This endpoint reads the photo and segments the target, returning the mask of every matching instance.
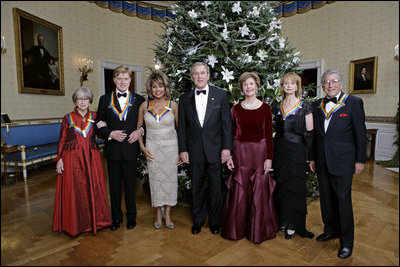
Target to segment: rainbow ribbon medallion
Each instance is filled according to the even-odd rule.
[[[147,111],[155,118],[158,123],[162,117],[163,118],[166,114],[167,112],[171,110],[171,101],[169,100],[167,104],[167,106],[165,106],[163,111],[159,114],[156,113],[153,109],[151,105],[151,101],[149,101]]]
[[[82,135],[86,138],[94,122],[93,117],[93,113],[89,111],[89,118],[88,118],[86,126],[82,129],[76,125],[76,124],[73,120],[72,116],[72,112],[68,114],[68,120],[70,125],[69,127],[74,129],[77,132]]]
[[[324,100],[323,98],[319,107],[324,115],[325,116],[325,120],[329,120],[336,111],[345,106],[345,103],[348,97],[348,95],[344,93],[343,95],[333,108],[331,109],[329,113],[325,110],[325,107]]]
[[[118,118],[122,121],[124,117],[128,110],[128,107],[132,106],[132,95],[130,91],[128,91],[128,96],[126,97],[130,100],[126,102],[124,107],[120,113],[116,107],[114,100],[114,93],[111,94],[110,105],[108,106]]]
[[[283,105],[283,100],[280,106],[280,113],[283,119],[284,120],[285,120],[292,115],[296,113],[296,111],[302,108],[303,102],[304,101],[300,100],[299,101],[296,106],[295,106],[290,110],[286,113],[284,112]]]

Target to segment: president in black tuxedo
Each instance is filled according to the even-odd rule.
[[[192,187],[192,216],[193,224],[192,229],[192,234],[198,234],[206,221],[208,207],[208,221],[212,234],[218,234],[220,229],[220,222],[223,205],[222,184],[222,167],[221,163],[226,163],[230,158],[233,145],[231,114],[227,92],[207,84],[210,76],[209,68],[206,63],[198,62],[191,67],[191,78],[197,89],[185,93],[180,97],[179,104],[179,120],[178,139],[180,156],[183,162],[190,165],[190,172]],[[208,197],[205,193],[204,181],[207,174],[208,178]]]
[[[138,115],[139,107],[144,100],[143,97],[128,90],[131,80],[132,71],[126,66],[119,66],[114,70],[113,77],[116,86],[116,90],[106,94],[101,97],[99,103],[96,121],[100,134],[106,139],[105,148],[105,153],[107,160],[107,164],[113,224],[111,230],[118,230],[123,217],[121,209],[122,189],[122,180],[124,181],[125,191],[125,200],[127,223],[127,229],[134,229],[136,222],[135,187],[137,172],[137,159],[139,152],[139,144],[137,141],[144,131],[143,128],[137,129]]]
[[[311,153],[310,169],[318,174],[321,211],[325,232],[317,237],[317,241],[325,241],[336,237],[340,237],[340,248],[338,252],[338,257],[347,258],[351,256],[354,242],[354,225],[351,192],[353,173],[358,174],[363,171],[366,158],[366,134],[365,117],[362,99],[352,95],[348,95],[342,92],[343,84],[343,76],[338,70],[328,70],[322,76],[323,89],[327,96],[313,102],[314,130],[314,138]]]

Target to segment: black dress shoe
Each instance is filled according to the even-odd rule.
[[[332,239],[337,238],[338,236],[333,234],[325,233],[324,233],[320,235],[316,238],[317,241],[322,242]]]
[[[191,229],[192,234],[193,234],[195,235],[200,233],[201,231],[201,225],[195,224],[194,224]]]
[[[220,231],[220,226],[218,225],[210,225],[210,230],[212,234],[218,234]]]
[[[300,235],[302,237],[308,238],[312,239],[314,236],[314,234],[313,233],[306,230],[302,231],[297,231],[298,235]]]
[[[338,252],[338,257],[344,259],[345,259],[351,256],[352,254],[352,248],[350,247],[341,247]]]
[[[111,231],[115,231],[116,230],[120,227],[120,223],[123,221],[120,220],[117,220],[113,221],[111,228]]]
[[[134,220],[129,220],[127,223],[127,228],[129,229],[133,229],[136,225],[136,221]]]

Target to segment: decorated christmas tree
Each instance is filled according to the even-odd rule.
[[[210,83],[229,92],[231,103],[236,103],[241,97],[237,82],[240,75],[244,72],[254,72],[259,75],[262,83],[259,93],[259,98],[271,104],[276,99],[279,85],[279,80],[285,72],[295,70],[299,61],[299,53],[293,53],[294,48],[290,48],[288,40],[281,36],[281,22],[276,19],[273,8],[270,2],[260,1],[246,1],[242,2],[226,1],[177,1],[171,8],[176,18],[165,23],[166,30],[156,45],[155,52],[156,56],[155,61],[170,78],[172,82],[173,94],[173,99],[177,100],[182,93],[192,89],[193,84],[190,79],[190,68],[194,62],[206,62],[210,68]]]
[[[280,79],[286,72],[295,71],[299,64],[299,52],[295,53],[287,40],[281,36],[281,22],[276,18],[273,7],[274,2],[258,1],[245,1],[241,2],[227,1],[178,1],[171,7],[175,18],[165,23],[165,34],[159,36],[159,40],[155,46],[155,62],[163,72],[169,76],[172,84],[172,99],[178,102],[180,94],[193,89],[193,83],[190,78],[190,68],[196,62],[206,62],[210,68],[210,84],[227,91],[230,97],[231,104],[237,103],[242,97],[237,82],[240,75],[244,72],[254,72],[258,74],[262,82],[258,98],[272,105],[279,97],[279,85]],[[178,198],[182,200],[190,196],[190,178],[183,167],[178,174],[179,185]],[[316,192],[316,177],[310,173],[309,178],[308,189],[310,196]],[[139,164],[141,175],[147,177],[147,171],[144,164]],[[142,163],[146,162],[142,157]]]

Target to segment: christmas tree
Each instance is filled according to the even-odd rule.
[[[258,92],[260,99],[272,105],[279,99],[279,85],[280,79],[286,72],[295,71],[299,64],[299,52],[295,53],[287,40],[281,36],[281,22],[277,19],[273,9],[276,2],[254,1],[235,2],[231,1],[177,1],[171,8],[175,18],[165,23],[165,34],[160,35],[155,50],[155,63],[169,76],[173,90],[172,99],[178,102],[180,94],[193,89],[193,83],[190,78],[190,68],[196,62],[206,62],[210,68],[210,84],[228,91],[230,101],[233,105],[243,98],[237,83],[239,76],[245,72],[254,72],[258,74],[262,83]],[[186,175],[185,170],[181,168],[178,175],[179,185],[178,195],[180,200],[185,199],[191,186],[190,177]],[[307,188],[309,195],[316,194],[316,176],[309,172]],[[148,176],[144,166],[142,174]]]
[[[259,91],[259,98],[271,104],[278,97],[279,80],[286,72],[295,70],[299,61],[299,53],[294,53],[287,40],[281,36],[281,22],[276,19],[273,7],[270,2],[260,1],[246,1],[242,2],[226,1],[178,1],[171,7],[175,18],[165,24],[165,34],[159,36],[160,40],[156,45],[155,52],[156,56],[155,61],[171,79],[173,91],[172,97],[176,101],[182,93],[193,88],[193,84],[190,78],[190,68],[194,62],[206,62],[210,68],[210,84],[228,91],[231,103],[237,103],[241,98],[240,90],[237,83],[239,76],[244,72],[256,72],[263,83]]]

